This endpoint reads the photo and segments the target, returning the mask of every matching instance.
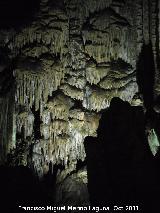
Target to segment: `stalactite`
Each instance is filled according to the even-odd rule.
[[[35,106],[36,110],[41,109],[42,112],[43,104],[47,103],[48,97],[48,96],[52,96],[52,92],[58,89],[58,87],[61,83],[61,82],[64,77],[63,69],[62,69],[60,65],[51,66],[53,67],[47,66],[49,67],[45,66],[43,68],[44,71],[34,72],[32,72],[28,70],[21,70],[17,69],[15,70],[15,74],[17,85],[16,98],[16,102],[21,105],[27,105],[29,109],[30,108],[35,104]]]
[[[115,78],[115,80],[119,80],[127,78],[134,78],[136,74],[134,70],[131,68],[120,68],[112,67],[111,65],[110,69],[110,73],[109,71],[108,76],[110,78]]]
[[[143,5],[143,9],[142,7],[143,13],[143,37],[145,44],[148,44],[150,39],[150,35],[149,28],[150,30],[150,25],[149,20],[150,22],[149,17],[149,8],[150,10],[149,6],[148,2],[149,2],[148,0],[144,0],[142,1]]]
[[[1,98],[0,101],[0,106],[1,110],[0,115],[0,138],[1,154],[1,159],[0,159],[3,163],[4,159],[2,158],[4,158],[6,153],[5,154],[6,149],[5,151],[6,146],[7,142],[6,144],[7,134],[7,122],[8,118],[7,120],[8,112],[8,98],[5,102],[5,100]]]
[[[45,124],[49,125],[51,122],[51,112],[50,111],[46,109],[45,111],[44,109],[42,116],[42,120],[43,124]]]
[[[52,134],[56,134],[53,140],[50,140],[50,148],[49,152],[53,153],[51,155],[50,153],[51,161],[54,163],[61,163],[67,166],[69,162],[70,163],[74,162],[80,159],[81,160],[83,161],[85,158],[85,152],[83,143],[84,137],[82,133],[80,131],[83,127],[83,122],[81,122],[81,126],[77,120],[66,122],[65,127],[67,128],[65,129],[64,130],[64,125],[61,126],[61,131],[58,124],[57,128],[53,127],[55,128],[55,132],[52,132]],[[65,134],[67,133],[68,135]]]
[[[18,133],[22,133],[22,131],[23,133],[22,128],[24,128],[24,138],[25,140],[27,136],[32,136],[33,132],[34,119],[34,115],[30,112],[26,111],[22,112],[20,112],[17,116],[16,122],[17,130]]]
[[[81,89],[82,90],[86,85],[86,79],[85,78],[81,76],[82,77],[71,76],[67,78],[65,82],[72,86],[76,86],[74,87]]]
[[[109,105],[109,99],[108,100],[107,96],[110,97],[109,96],[106,91],[99,88],[100,89],[96,88],[98,89],[94,90],[91,87],[89,93],[86,91],[85,96],[83,102],[83,107],[85,107],[87,109],[97,111],[101,111],[99,110],[104,109],[108,107]],[[112,97],[111,95],[110,99]]]
[[[74,99],[81,100],[83,100],[84,96],[83,90],[82,92],[81,90],[76,88],[76,87],[71,86],[67,84],[64,84],[60,86],[60,88],[64,93],[66,95]]]
[[[109,67],[105,66],[97,66],[96,68],[96,64],[92,63],[88,63],[86,67],[86,78],[88,82],[92,85],[93,84],[98,84],[102,78],[103,79],[106,75],[107,77],[107,75],[109,71]]]
[[[100,83],[101,84],[99,84],[101,88],[106,89],[120,89],[121,87],[125,87],[129,82],[133,80],[136,81],[136,76],[127,76],[126,78],[118,79],[113,78],[109,77],[105,77]]]
[[[33,153],[34,151],[33,160],[34,164],[38,167],[42,164],[46,164],[50,162],[50,161],[54,164],[62,164],[66,166],[67,167],[69,162],[71,163],[75,161],[80,160],[84,161],[85,157],[84,144],[83,146],[82,136],[77,132],[76,131],[73,139],[72,139],[68,136],[57,136],[54,141],[50,141],[50,142],[46,140],[44,141],[38,141],[40,142],[34,144],[34,146]],[[43,154],[42,152],[43,149]],[[42,161],[43,159],[43,163]]]
[[[40,10],[36,18],[31,24],[16,32],[10,31],[10,35],[5,35],[0,38],[0,46],[7,47],[11,58],[18,56],[19,59],[14,73],[17,87],[15,96],[17,112],[13,112],[12,144],[14,148],[17,132],[21,137],[21,144],[24,138],[32,141],[33,149],[31,150],[33,155],[31,160],[38,175],[41,177],[49,171],[49,163],[56,164],[61,164],[66,167],[61,174],[63,179],[66,175],[76,169],[77,161],[80,160],[84,161],[85,157],[84,140],[86,136],[91,136],[96,137],[96,131],[98,126],[101,110],[109,107],[110,102],[113,97],[119,97],[126,101],[131,102],[135,94],[138,90],[134,72],[137,59],[142,47],[143,37],[147,37],[149,34],[143,35],[144,29],[148,33],[147,25],[142,23],[142,19],[148,18],[148,14],[143,15],[142,4],[142,0],[129,0],[125,1],[111,0],[64,0],[64,8],[60,7],[56,1],[56,6],[48,0],[41,0]],[[4,102],[0,100],[0,105],[2,109],[2,115],[0,112],[0,129],[2,129],[3,145],[7,139],[5,139],[7,125],[6,120],[8,115],[7,110],[10,102]],[[33,134],[33,125],[37,115],[30,112],[35,106],[36,111],[40,110],[40,119],[39,117],[41,139],[37,140],[31,137]],[[150,10],[154,12],[155,4],[154,0]],[[153,14],[153,27],[155,32],[155,18]],[[21,163],[26,165],[26,159]],[[152,32],[152,39],[155,39]]]
[[[82,32],[83,40],[85,45],[85,49],[86,53],[93,57],[96,61],[100,63],[100,62],[111,61],[112,59],[116,59],[121,58],[125,61],[131,64],[135,67],[136,63],[137,51],[135,51],[135,47],[137,44],[137,34],[134,28],[137,25],[133,21],[134,19],[133,14],[131,21],[130,18],[128,23],[128,16],[124,17],[124,13],[116,13],[115,9],[107,8],[97,13],[93,13],[89,18],[87,22],[84,24],[84,28]],[[130,13],[128,9],[127,14]],[[133,26],[130,26],[132,22]],[[128,6],[125,6],[125,10],[126,8]],[[119,12],[122,10],[120,8]],[[117,19],[117,15],[119,16]]]
[[[72,68],[72,69],[76,71],[77,70],[85,69],[86,62],[86,58],[83,50],[84,49],[81,37],[77,39],[77,42],[75,39],[71,42],[70,43],[69,48],[68,50],[70,54],[70,58],[68,59],[70,59],[69,64]]]
[[[44,139],[47,140],[50,138],[50,127],[49,126],[45,124],[41,124],[41,129],[40,127],[41,135],[42,136],[44,136]]]
[[[84,161],[85,157],[85,151],[83,141],[86,136],[96,136],[96,131],[98,127],[98,124],[100,116],[93,113],[89,113],[85,114],[81,110],[77,111],[82,114],[79,117],[80,119],[73,118],[74,116],[70,120],[66,121],[62,120],[55,120],[46,124],[41,125],[41,132],[44,137],[44,140],[37,141],[34,145],[33,152],[34,153],[33,157],[33,161],[35,168],[38,173],[43,173],[42,168],[44,167],[46,168],[50,161],[54,164],[63,164],[68,172],[74,171],[76,164],[77,160],[81,160]],[[72,115],[77,115],[74,113],[78,110],[70,110],[73,111]]]
[[[142,23],[143,17],[142,2],[144,0],[139,1],[139,0],[136,1],[136,6],[135,10],[137,11],[137,14],[135,22],[135,27],[137,30],[137,55],[138,57],[140,53],[142,48],[143,42],[143,21]]]
[[[30,29],[25,29],[22,33],[15,36],[14,40],[9,43],[8,45],[9,49],[10,49],[16,53],[22,49],[25,45],[35,43],[33,42],[41,43],[45,45],[52,44],[54,43],[53,47],[52,45],[52,50],[55,54],[59,53],[63,53],[63,48],[66,43],[67,40],[65,33],[64,34],[59,30],[49,30],[46,32],[42,32],[44,31],[37,32],[38,28],[28,28]],[[40,37],[39,35],[41,35],[41,39]]]
[[[72,172],[76,170],[76,168],[77,162],[75,161],[76,162],[69,163],[65,168],[65,170],[58,170],[57,175],[56,185],[57,184],[58,184],[62,181]]]
[[[73,0],[71,1],[65,0],[65,2],[67,6],[69,12],[68,13],[70,17],[71,17],[75,16],[81,20],[82,20],[88,17],[90,13],[92,13],[99,10],[106,8],[110,6],[113,0],[98,0],[100,1],[92,0],[87,0],[89,1],[82,0],[84,1],[79,0],[75,1]],[[73,6],[75,9],[76,10],[71,10],[72,8]]]
[[[160,41],[160,30],[159,26],[160,20],[160,2],[157,0],[152,0],[154,1],[149,1],[150,11],[149,9],[150,15],[150,39],[152,43],[152,49],[154,58],[155,74],[155,81],[154,85],[155,91],[155,98],[158,94],[159,96],[159,90],[160,92],[159,85],[160,74],[159,67],[159,59]]]
[[[12,52],[13,57],[20,53],[24,46],[32,44],[36,42],[39,45],[43,45],[45,46],[50,45],[50,49],[52,53],[56,54],[60,53],[62,56],[65,50],[65,45],[67,44],[68,40],[68,21],[67,17],[63,14],[63,12],[58,11],[54,10],[56,11],[50,12],[50,13],[47,17],[41,13],[40,12],[39,18],[38,18],[34,21],[33,21],[31,25],[23,29],[21,29],[19,33],[13,35],[13,38],[9,40],[5,40],[6,44],[8,47]],[[43,52],[46,51],[46,48],[39,48],[39,51]],[[39,52],[37,53],[38,50],[33,50],[36,57],[38,53],[39,55]],[[59,22],[57,22],[57,17],[59,20]],[[56,19],[55,15],[57,15]]]
[[[88,0],[90,1],[85,1],[85,7],[87,12],[88,9],[88,14],[84,15],[87,16],[89,15],[89,12],[92,13],[96,11],[97,11],[101,10],[110,6],[113,0],[101,0],[97,2],[96,0]]]
[[[32,48],[30,47],[26,47],[26,48],[22,50],[23,54],[27,57],[34,57],[39,58],[41,55],[49,52],[49,49],[45,46],[38,44],[40,45],[35,46]]]
[[[13,112],[12,127],[12,143],[10,143],[10,150],[14,149],[16,146],[16,134],[17,130],[16,121],[16,115],[17,117],[15,110],[15,105],[14,108]]]
[[[134,96],[138,91],[138,89],[137,82],[135,81],[131,81],[125,86],[125,90],[124,88],[122,88],[119,90],[119,94],[118,98],[119,96],[122,100],[126,101],[131,102]]]
[[[86,133],[85,137],[86,136],[90,136],[95,137],[97,136],[97,129],[99,124],[100,114],[90,113],[86,113],[85,116],[84,122],[85,121],[84,125]]]
[[[93,57],[98,63],[105,62],[105,61],[109,62],[114,59],[117,60],[118,58],[122,58],[125,61],[135,66],[136,62],[136,54],[134,50],[134,46],[136,45],[137,39],[136,41],[137,36],[136,32],[131,29],[125,29],[121,30],[119,27],[118,30],[116,26],[110,28],[109,32],[103,33],[105,32],[99,31],[102,29],[98,29],[96,32],[95,30],[90,32],[91,31],[83,31],[83,40],[88,41],[92,41],[92,44],[87,44],[86,42],[85,49],[86,53]],[[122,44],[126,43],[127,42],[125,46]]]
[[[51,112],[51,116],[53,120],[55,119],[59,119],[68,120],[69,109],[74,105],[74,103],[72,99],[67,96],[64,95],[64,94],[60,94],[56,96],[51,100],[47,103],[47,106],[50,112]]]
[[[70,110],[69,113],[69,117],[72,118],[79,120],[84,120],[85,114],[81,109],[72,109],[74,110]]]
[[[0,163],[5,163],[7,154],[11,151],[10,150],[14,148],[15,146],[15,128],[14,124],[15,120],[14,113],[15,113],[14,108],[15,110],[13,93],[14,91],[12,87],[11,90],[7,93],[5,97],[4,96],[0,96]]]
[[[51,141],[55,141],[57,136],[62,135],[68,135],[69,133],[68,121],[59,120],[55,120],[50,126],[50,139]]]
[[[100,32],[100,30],[92,29],[91,30],[87,30],[83,31],[83,41],[85,45],[86,41],[90,40],[94,43],[102,44],[103,45],[104,43],[108,44],[109,42],[109,33],[107,32],[101,31],[103,30],[102,28]]]
[[[94,89],[90,88],[88,92],[85,94],[83,102],[83,107],[87,108],[85,109],[93,110],[98,112],[105,108],[109,107],[111,99],[114,97],[119,97],[123,100],[126,101],[131,102],[133,97],[138,91],[138,87],[136,82],[134,78],[133,79],[129,79],[128,82],[125,81],[119,84],[123,87],[119,87],[118,90],[116,87],[112,87],[112,85],[110,85],[111,87],[108,86],[108,84],[106,84],[106,87],[110,87],[106,90],[98,88]]]

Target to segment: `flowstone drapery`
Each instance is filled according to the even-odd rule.
[[[13,29],[1,30],[0,43],[1,48],[6,50],[8,58],[13,61],[15,65],[13,72],[16,88],[13,92],[16,99],[11,102],[10,95],[5,98],[0,96],[0,102],[1,110],[0,114],[1,144],[2,149],[5,149],[5,153],[9,153],[13,148],[18,149],[20,142],[28,144],[28,158],[37,173],[41,177],[48,172],[50,161],[53,165],[58,164],[64,165],[66,175],[76,169],[77,161],[85,161],[85,152],[83,142],[86,136],[96,136],[96,130],[98,126],[101,110],[107,108],[110,104],[111,99],[115,96],[132,103],[138,88],[136,78],[136,64],[143,44],[152,41],[156,68],[156,75],[155,90],[158,95],[159,88],[158,84],[159,76],[157,61],[159,56],[159,20],[158,1],[129,0],[125,1],[109,0],[102,0],[98,1],[94,0],[62,0],[58,1],[50,0],[41,0],[39,12],[35,14],[34,20],[29,24],[18,29]],[[11,125],[13,130],[7,130],[7,125]],[[0,84],[0,91],[3,91],[4,84]],[[15,144],[18,140],[17,148]]]

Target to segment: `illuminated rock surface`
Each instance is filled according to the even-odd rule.
[[[34,15],[33,20],[23,26],[0,29],[0,55],[3,60],[0,63],[0,139],[1,155],[0,160],[3,164],[8,153],[17,158],[18,165],[32,165],[39,177],[43,177],[49,170],[49,165],[61,165],[65,167],[60,172],[68,174],[76,170],[77,162],[80,161],[84,162],[86,157],[84,146],[84,141],[87,136],[97,137],[97,130],[102,111],[108,107],[113,97],[118,97],[134,105],[143,105],[133,99],[138,92],[143,93],[143,89],[139,92],[137,77],[137,66],[143,46],[152,43],[153,57],[155,69],[154,93],[155,97],[160,94],[159,73],[159,40],[160,30],[158,25],[160,21],[160,4],[155,0],[150,1],[140,0],[98,0],[62,0],[58,1],[50,0],[41,0],[38,11]],[[20,150],[21,154],[15,154]]]

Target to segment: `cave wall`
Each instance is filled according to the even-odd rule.
[[[160,33],[159,26],[160,16],[159,9],[160,5],[158,0],[123,0],[119,1],[115,0],[61,0],[57,1],[51,0],[41,0],[39,10],[35,15],[33,20],[22,27],[14,27],[0,30],[0,45],[2,53],[8,60],[1,60],[0,74],[4,77],[0,84],[0,104],[1,108],[0,115],[0,133],[1,156],[4,156],[2,161],[6,160],[6,156],[9,152],[13,164],[24,165],[32,164],[35,170],[40,177],[47,173],[49,169],[49,163],[64,165],[65,171],[62,172],[62,177],[67,174],[76,169],[77,161],[84,161],[86,156],[83,143],[86,136],[96,136],[96,132],[101,112],[109,106],[110,102],[113,97],[119,97],[123,100],[132,103],[135,95],[139,90],[136,77],[137,62],[141,53],[143,45],[148,45],[151,41],[153,51],[155,70],[154,95],[159,95],[159,37]],[[14,64],[10,72],[7,70],[10,64]],[[7,73],[10,73],[11,78],[10,80]],[[4,68],[4,63],[7,68]]]

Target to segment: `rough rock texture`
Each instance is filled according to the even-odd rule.
[[[61,206],[86,206],[90,205],[89,198],[89,196],[87,186],[87,172],[86,168],[83,168],[77,172],[73,173],[74,174],[68,175],[64,180],[64,177],[58,177],[61,181],[57,183],[56,198],[56,205]]]
[[[158,0],[151,1],[139,0],[123,0],[119,1],[115,0],[62,0],[58,1],[50,0],[41,0],[40,9],[31,23],[19,29],[9,29],[5,30],[1,29],[0,36],[0,47],[4,50],[6,55],[11,61],[15,60],[16,62],[12,72],[15,79],[16,91],[11,89],[11,93],[5,93],[6,83],[10,81],[0,80],[0,90],[4,94],[0,96],[0,104],[1,108],[0,115],[0,144],[3,153],[9,153],[12,148],[15,153],[19,145],[15,146],[15,142],[20,140],[23,142],[28,140],[28,148],[32,154],[27,156],[33,164],[35,170],[41,178],[49,169],[49,163],[64,165],[68,173],[76,169],[77,160],[85,161],[85,152],[83,143],[85,136],[96,136],[96,130],[98,126],[101,110],[108,107],[112,98],[116,96],[131,103],[134,96],[138,91],[138,86],[136,80],[136,66],[142,46],[150,41],[152,42],[156,71],[155,94],[159,94],[160,89],[159,84],[159,38],[160,32],[159,28],[160,14],[158,9],[160,6]],[[4,71],[4,63],[1,63],[0,70],[0,76]],[[14,93],[15,101],[8,98]],[[11,129],[7,130],[7,125],[11,125]]]

